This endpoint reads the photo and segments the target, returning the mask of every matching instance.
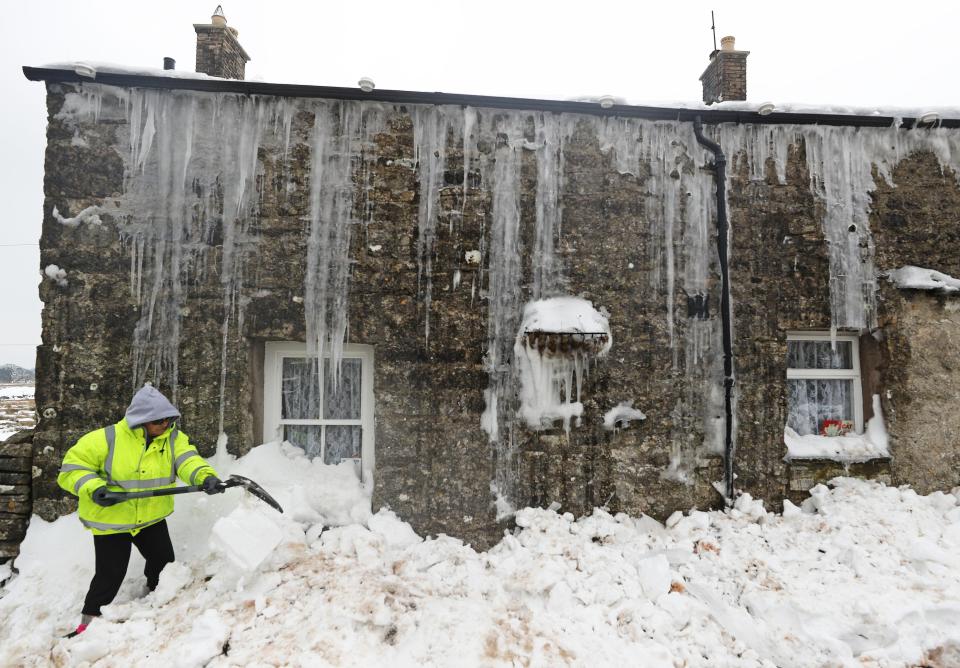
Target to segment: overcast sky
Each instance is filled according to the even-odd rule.
[[[700,77],[713,47],[709,10],[716,11],[717,37],[734,34],[738,49],[748,50],[748,99],[867,106],[960,106],[960,1],[935,0],[919,5],[886,2],[687,1],[670,3],[603,0],[526,0],[312,2],[225,0],[224,13],[252,60],[247,67],[247,79],[352,87],[362,75],[371,77],[379,88],[549,98],[609,94],[633,100],[700,100]],[[39,257],[46,116],[43,84],[27,82],[20,68],[76,59],[161,68],[163,56],[175,57],[178,69],[193,70],[195,54],[193,23],[207,23],[217,3],[176,0],[161,2],[49,0],[5,3],[0,32],[0,74],[6,101],[0,131],[0,173],[5,214],[0,230],[0,362],[34,366],[34,346],[40,342]]]

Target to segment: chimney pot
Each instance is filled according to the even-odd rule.
[[[164,57],[163,62],[163,70],[174,70],[176,62],[174,58],[170,57]]]
[[[721,38],[721,50],[726,51],[735,51],[735,36],[725,36]]]
[[[223,12],[222,5],[218,5],[215,10],[211,18],[211,24],[218,27],[226,27],[227,21],[225,16]]]

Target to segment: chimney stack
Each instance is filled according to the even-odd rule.
[[[196,60],[196,72],[222,78],[245,79],[245,65],[250,59],[238,40],[238,31],[228,26],[221,6],[218,5],[209,24],[193,24],[197,35]]]
[[[738,100],[746,100],[746,61],[749,51],[739,51],[735,49],[735,38],[731,36],[721,37],[721,49],[713,51],[710,56],[710,63],[700,78],[703,89],[703,102],[709,105],[716,102]]]

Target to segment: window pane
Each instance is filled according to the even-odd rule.
[[[325,387],[324,404],[324,419],[354,419],[359,420],[361,416],[361,380],[362,360],[357,358],[343,358],[339,378],[335,380],[331,363],[329,359],[324,360]]]
[[[282,419],[319,419],[320,386],[318,382],[316,365],[312,360],[304,358],[283,358],[282,383]]]
[[[798,369],[853,369],[853,357],[852,353],[853,345],[852,341],[836,341],[835,348],[829,340],[796,340],[788,342],[788,357],[787,364],[789,368]]]
[[[322,427],[318,425],[286,425],[284,428],[284,440],[288,441],[292,444],[304,450],[308,457],[313,458],[320,455],[322,443]]]
[[[357,425],[327,425],[326,430],[326,448],[324,458],[324,464],[337,464],[344,458],[361,458],[361,427]]]
[[[788,425],[800,435],[819,434],[825,419],[853,421],[853,379],[792,379],[787,381]]]

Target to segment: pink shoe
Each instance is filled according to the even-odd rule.
[[[74,632],[69,633],[64,637],[68,638],[72,638],[82,633],[88,628],[88,624],[80,623]]]

